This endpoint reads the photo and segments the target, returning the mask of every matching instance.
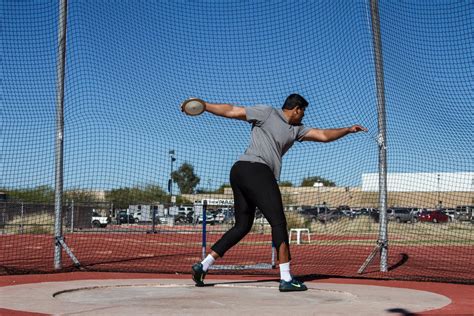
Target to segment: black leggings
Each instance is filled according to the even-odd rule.
[[[249,162],[245,161],[238,161],[233,166],[230,173],[230,183],[233,190],[235,209],[235,225],[220,238],[211,248],[215,252],[221,257],[232,247],[248,234],[252,227],[255,215],[256,207],[260,209],[272,228],[272,240],[278,251],[283,242],[289,247],[288,239],[287,224],[283,209],[281,194],[279,188],[272,171],[268,166],[262,163]]]

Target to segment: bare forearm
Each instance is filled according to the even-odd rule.
[[[246,115],[245,108],[243,107],[233,105],[229,104],[225,104],[207,103],[206,101],[206,111],[215,115],[224,117],[229,118],[244,120],[246,119]]]
[[[324,140],[325,142],[329,142],[334,141],[345,136],[350,133],[350,128],[346,127],[345,128],[327,129],[322,130],[322,132],[324,136]]]
[[[303,140],[308,141],[325,142],[329,142],[334,141],[347,135],[347,134],[361,132],[367,132],[368,129],[360,125],[354,125],[350,127],[330,129],[320,129],[312,128],[303,138]]]
[[[229,104],[225,104],[207,103],[206,101],[206,111],[219,116],[225,116],[225,114],[233,110],[233,105]]]

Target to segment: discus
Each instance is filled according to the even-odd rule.
[[[198,98],[190,98],[183,102],[181,106],[182,111],[191,116],[196,116],[202,114],[205,110],[206,106],[204,101]]]

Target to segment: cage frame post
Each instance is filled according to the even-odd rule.
[[[54,266],[55,270],[62,270],[62,249],[64,249],[74,263],[75,267],[80,267],[80,263],[69,248],[66,243],[63,236],[62,221],[62,209],[63,203],[62,199],[63,193],[63,181],[64,177],[63,170],[63,157],[64,152],[63,148],[64,140],[64,88],[66,47],[67,19],[67,0],[60,0],[59,5],[58,34],[58,44],[56,70],[56,127],[55,150],[55,210],[54,239]]]
[[[387,157],[386,134],[386,115],[385,106],[384,83],[384,73],[383,66],[382,45],[380,27],[378,0],[370,0],[370,7],[373,45],[376,81],[377,102],[378,122],[378,138],[377,140],[379,148],[379,203],[380,207],[379,226],[379,238],[375,247],[364,263],[357,272],[361,274],[374,258],[377,252],[380,252],[380,272],[388,272],[387,264],[388,258],[388,238],[387,215]]]

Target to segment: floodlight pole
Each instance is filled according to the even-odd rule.
[[[380,272],[387,272],[388,248],[387,213],[387,184],[386,141],[386,124],[384,86],[384,77],[382,51],[382,47],[380,29],[380,23],[378,5],[378,0],[370,0],[372,34],[376,76],[377,106],[378,116],[378,126],[379,132],[378,136],[379,154],[379,203],[380,207],[379,226],[379,238],[375,248],[358,271],[359,274],[363,272],[373,259],[378,251],[380,251]]]
[[[173,172],[173,164],[175,160],[176,162],[175,154],[175,150],[173,149],[171,150],[169,150],[170,160],[171,163],[170,176],[168,183],[168,188],[170,195],[170,202],[174,207],[174,202],[172,202],[173,196],[173,180],[172,176]]]

